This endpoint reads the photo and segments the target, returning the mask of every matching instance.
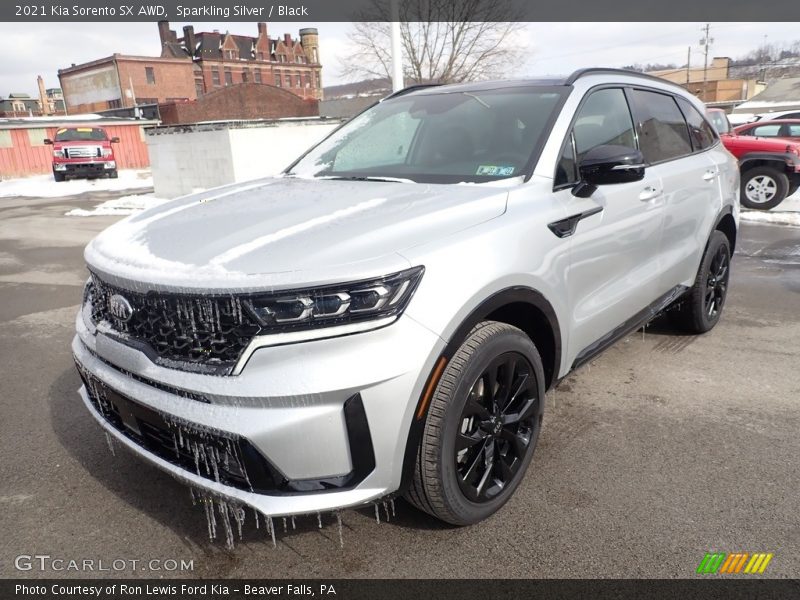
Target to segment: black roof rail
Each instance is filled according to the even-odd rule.
[[[441,83],[429,83],[425,84],[416,84],[408,86],[383,98],[383,100],[387,100],[393,98],[399,97],[418,90],[433,87],[441,86]]]
[[[624,75],[642,78],[666,84],[670,84],[686,91],[684,87],[677,83],[649,74],[624,69],[596,67],[577,69],[563,82],[567,85],[571,85],[580,78],[587,75],[600,74],[609,74]]]

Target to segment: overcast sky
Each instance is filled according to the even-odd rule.
[[[518,40],[527,47],[527,61],[515,72],[507,74],[514,77],[567,73],[577,68],[591,66],[620,66],[633,63],[686,63],[687,47],[692,46],[692,66],[703,66],[699,41],[702,36],[700,23],[530,23]],[[58,87],[57,69],[118,53],[155,56],[160,53],[157,23],[36,23],[22,24],[0,23],[0,36],[6,49],[0,72],[0,98],[17,91],[36,95],[36,75],[43,75],[47,87]],[[710,55],[737,57],[765,43],[791,42],[800,39],[797,23],[712,23],[711,36],[714,40]],[[341,64],[347,60],[349,23],[269,23],[268,28],[272,38],[288,32],[296,36],[300,27],[315,26],[319,29],[324,85],[347,82],[341,75]],[[195,23],[196,31],[217,29],[245,35],[256,35],[256,23]],[[181,34],[184,23],[173,22],[171,27]]]

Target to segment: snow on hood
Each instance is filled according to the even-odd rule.
[[[499,216],[505,211],[507,190],[488,186],[467,186],[358,181],[312,180],[282,177],[237,184],[180,198],[123,220],[108,228],[86,247],[85,257],[90,268],[118,285],[146,284],[149,288],[250,290],[313,285],[378,276],[411,267],[400,251],[461,230]]]

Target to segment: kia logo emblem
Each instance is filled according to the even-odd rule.
[[[118,294],[114,294],[109,299],[109,311],[112,316],[123,322],[129,321],[133,315],[134,309],[126,298]]]

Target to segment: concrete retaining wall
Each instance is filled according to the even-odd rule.
[[[290,119],[271,121],[247,121],[208,123],[185,126],[156,127],[145,130],[156,197],[171,198],[227,184],[278,174],[311,146],[320,140],[340,124],[342,120],[322,119]]]

